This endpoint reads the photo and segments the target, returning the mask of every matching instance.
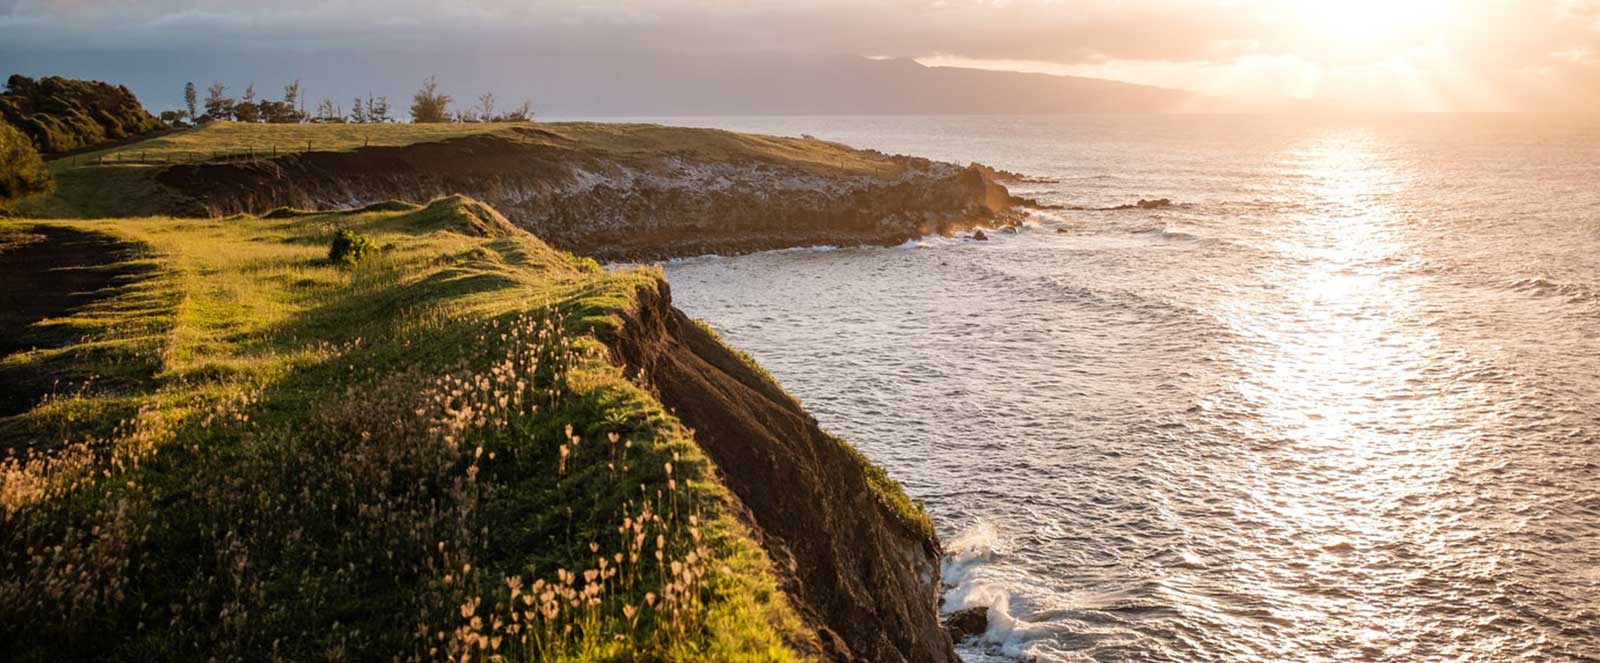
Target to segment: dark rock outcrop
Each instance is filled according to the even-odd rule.
[[[980,606],[965,608],[947,616],[944,621],[945,628],[952,642],[958,642],[968,637],[984,635],[988,628],[988,608]]]
[[[973,232],[971,239],[978,241],[988,241],[990,237],[980,229]]]
[[[248,163],[213,163],[173,166],[157,176],[160,182],[194,199],[209,214],[262,213],[275,208],[328,209],[352,208],[392,198],[417,202],[458,192],[482,200],[556,247],[605,260],[659,258],[710,253],[738,253],[806,245],[893,245],[927,234],[947,234],[978,226],[995,227],[1021,221],[1015,208],[1025,205],[981,169],[904,156],[880,157],[894,176],[750,158],[709,157],[683,151],[638,155],[594,150],[531,127],[400,147],[370,147],[348,152],[302,153]]]
[[[722,343],[671,306],[667,284],[639,290],[639,304],[610,342],[615,358],[676,413],[717,466],[725,483],[747,513],[751,527],[772,557],[783,588],[799,612],[818,632],[826,661],[885,663],[955,663],[958,659],[936,613],[941,550],[938,540],[900,521],[867,480],[861,463],[791,398]]]
[[[1121,205],[1107,209],[1114,210],[1143,209],[1147,210],[1152,209],[1159,209],[1173,206],[1171,199],[1162,198],[1151,200],[1140,199],[1136,204],[1126,205]]]

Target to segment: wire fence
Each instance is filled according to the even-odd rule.
[[[112,165],[163,165],[217,163],[246,163],[274,159],[283,155],[312,152],[314,145],[310,141],[302,145],[275,145],[264,148],[251,147],[235,149],[209,150],[122,150],[99,154],[87,154],[62,157],[60,160],[71,166]]]

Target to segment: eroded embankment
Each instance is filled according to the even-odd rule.
[[[869,480],[864,463],[839,440],[824,432],[799,404],[732,350],[671,305],[668,286],[662,281],[655,290],[640,289],[638,303],[611,344],[617,359],[681,419],[718,467],[729,489],[745,507],[797,607],[816,628],[831,660],[936,663],[958,660],[937,618],[937,587],[941,550],[935,537],[901,515]]]
[[[400,147],[370,147],[347,152],[310,152],[248,163],[219,163],[175,166],[161,173],[158,181],[196,200],[198,211],[216,215],[265,212],[274,208],[341,209],[387,199],[422,201],[441,195],[465,193],[493,205],[517,224],[562,249],[604,260],[635,260],[715,253],[738,253],[806,245],[893,245],[924,235],[1017,223],[1016,199],[983,168],[825,146],[840,153],[840,166],[769,156],[756,149],[732,154],[676,148],[624,151],[601,148],[538,128],[527,128]],[[706,130],[653,127],[643,130],[677,139],[727,139]],[[865,162],[872,168],[849,167]]]

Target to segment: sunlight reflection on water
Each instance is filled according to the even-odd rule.
[[[1094,206],[1162,195],[1190,204],[1170,210],[1043,215],[1032,230],[981,244],[934,238],[916,247],[681,260],[666,267],[679,307],[706,319],[775,374],[825,424],[853,441],[927,503],[950,545],[951,604],[996,605],[989,641],[963,647],[968,656],[1033,655],[1052,661],[1584,660],[1600,657],[1600,439],[1600,190],[1576,182],[1600,160],[1600,125],[1505,127],[1505,120],[1439,117],[1393,124],[1232,122],[1209,118],[774,118],[706,120],[731,128],[817,136],[953,160],[976,160],[1061,181],[1021,191],[1047,201]]]

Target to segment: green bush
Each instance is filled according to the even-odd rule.
[[[7,80],[5,92],[0,94],[0,120],[11,123],[30,137],[39,151],[49,153],[71,150],[136,136],[162,128],[160,121],[145,110],[132,92],[125,87],[100,82],[48,77],[35,80],[21,75],[14,75]]]
[[[39,155],[28,136],[5,122],[0,121],[0,201],[5,201],[48,188],[50,177]]]
[[[348,230],[340,230],[334,238],[329,251],[329,260],[335,263],[348,266],[354,266],[369,255],[378,251],[377,245],[366,235]]]

